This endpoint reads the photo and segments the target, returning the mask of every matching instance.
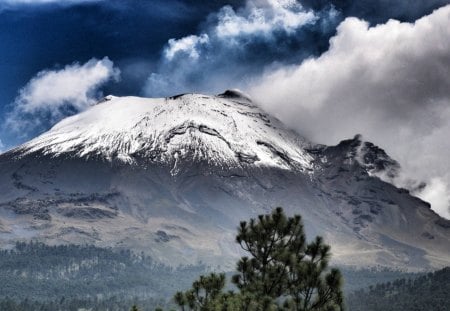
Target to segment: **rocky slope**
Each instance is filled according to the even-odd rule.
[[[110,96],[83,113],[67,118],[39,137],[0,156],[0,242],[5,248],[17,240],[36,239],[50,244],[71,243],[91,243],[100,246],[127,247],[147,252],[157,259],[172,264],[204,262],[230,266],[240,251],[234,241],[235,229],[239,221],[268,211],[275,206],[282,206],[290,213],[302,213],[309,238],[318,233],[331,243],[336,263],[355,265],[380,265],[418,269],[450,265],[450,223],[434,213],[427,203],[376,177],[396,175],[399,165],[382,150],[358,136],[334,146],[313,145],[255,106],[248,97],[234,90],[216,96],[189,94],[162,99],[150,99],[130,97],[119,98]]]

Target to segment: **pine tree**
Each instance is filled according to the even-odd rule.
[[[288,276],[287,281],[289,298],[285,301],[285,307],[289,310],[343,310],[342,277],[338,269],[331,269],[328,273],[328,260],[330,256],[330,247],[324,244],[321,237],[317,237],[316,240],[308,245],[303,257],[293,257],[288,267]]]
[[[246,252],[250,254],[252,258],[244,257],[238,262],[237,269],[239,273],[233,277],[233,281],[241,291],[252,294],[260,303],[261,309],[268,309],[277,298],[285,297],[284,309],[291,310],[337,310],[342,309],[341,275],[339,271],[334,269],[327,273],[330,247],[324,244],[322,238],[318,237],[311,243],[307,245],[301,218],[298,214],[288,218],[281,207],[274,209],[273,214],[261,215],[256,219],[251,219],[249,223],[241,222],[236,240]]]
[[[139,311],[138,307],[135,305],[133,305],[130,311]]]
[[[275,310],[298,311],[320,311],[343,310],[342,277],[338,269],[328,269],[328,262],[330,255],[330,247],[324,244],[322,237],[318,237],[311,243],[306,242],[301,216],[286,217],[282,208],[276,208],[271,214],[261,215],[256,219],[252,219],[248,222],[241,222],[236,240],[249,255],[240,259],[237,264],[238,274],[233,276],[232,281],[240,291],[239,293],[223,293],[226,277],[222,274],[218,275],[213,273],[194,282],[192,289],[184,293],[180,292],[175,295],[174,300],[180,306],[182,311],[189,310],[207,311],[224,310],[265,311]]]
[[[175,295],[174,300],[184,311],[187,306],[191,310],[207,311],[212,310],[217,301],[219,296],[222,295],[222,291],[225,285],[225,274],[218,274],[212,273],[207,276],[202,276],[196,281],[192,284],[192,289],[184,293],[183,292],[179,292]]]
[[[237,265],[238,274],[233,277],[233,282],[244,292],[256,294],[258,299],[273,299],[282,295],[286,288],[286,281],[289,264],[292,256],[304,253],[306,245],[300,216],[289,218],[285,216],[281,208],[277,208],[272,214],[265,215],[261,215],[257,219],[251,219],[249,223],[245,222],[241,222],[236,239],[243,249],[251,255],[251,258],[245,257],[241,258]]]

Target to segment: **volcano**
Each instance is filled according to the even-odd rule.
[[[450,223],[432,211],[429,204],[386,181],[379,176],[396,176],[401,166],[381,149],[358,135],[333,146],[313,144],[263,111],[248,96],[238,91],[230,90],[220,95],[185,94],[159,99],[108,96],[82,113],[66,118],[42,135],[14,149],[0,155],[0,246],[7,249],[17,241],[37,240],[48,244],[91,244],[116,248],[126,248],[147,253],[157,260],[171,265],[203,263],[231,267],[241,252],[233,239],[239,222],[282,206],[288,214],[301,214],[308,238],[320,234],[332,246],[334,263],[356,266],[376,265],[414,269],[438,268],[450,264]]]

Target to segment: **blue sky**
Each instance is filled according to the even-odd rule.
[[[267,110],[311,140],[330,144],[358,133],[380,145],[401,162],[407,173],[398,183],[413,189],[416,180],[424,180],[430,185],[425,196],[437,202],[444,210],[448,208],[450,183],[450,144],[446,135],[450,130],[448,118],[450,102],[450,54],[449,41],[450,17],[447,13],[450,0],[219,0],[203,1],[181,0],[4,0],[0,2],[0,151],[13,147],[43,132],[64,117],[86,109],[103,95],[165,96],[185,92],[217,93],[229,88],[239,88],[249,93]]]

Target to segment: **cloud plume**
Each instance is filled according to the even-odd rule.
[[[28,82],[26,86],[21,89],[14,103],[14,108],[8,117],[6,122],[6,126],[16,131],[31,130],[47,121],[51,124],[68,114],[84,110],[89,106],[96,102],[102,95],[99,88],[109,81],[119,79],[120,71],[114,65],[112,61],[106,57],[100,60],[92,59],[84,64],[75,63],[58,70],[44,70],[40,72]]]
[[[321,143],[333,144],[345,137],[351,137],[358,132],[383,147],[402,164],[404,176],[396,182],[407,186],[411,178],[427,181],[428,186],[419,195],[431,201],[433,210],[450,219],[449,201],[450,185],[450,163],[448,159],[450,147],[448,136],[450,130],[450,45],[450,4],[413,23],[402,23],[395,20],[373,27],[366,22],[356,18],[347,18],[337,29],[337,35],[330,40],[330,50],[317,58],[311,58],[295,66],[287,66],[268,73],[248,90],[263,107],[311,139]]]
[[[170,61],[179,53],[184,53],[189,57],[193,59],[198,59],[199,55],[199,51],[201,45],[205,45],[209,43],[209,38],[207,34],[202,34],[201,36],[191,35],[178,40],[172,39],[169,40],[167,48],[164,51],[164,55],[167,60]]]

